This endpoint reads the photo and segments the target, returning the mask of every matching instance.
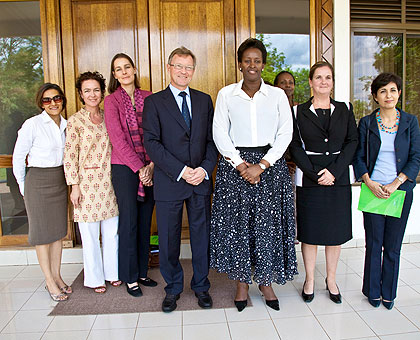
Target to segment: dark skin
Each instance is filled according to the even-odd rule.
[[[250,48],[244,51],[241,62],[239,62],[239,68],[243,75],[244,80],[243,82],[242,89],[251,99],[260,88],[261,84],[261,73],[264,66],[262,52],[256,48]],[[259,163],[264,164],[268,168],[271,164],[264,159],[263,159],[258,163],[254,164],[246,162],[239,164],[236,168],[242,178],[252,184],[256,184],[260,182],[260,176],[264,170],[260,167]],[[235,299],[237,301],[247,300],[247,297],[249,288],[247,283],[241,282],[238,281]],[[271,286],[260,286],[260,288],[263,293],[266,300],[273,300],[277,299]]]
[[[244,51],[241,62],[238,65],[240,70],[243,74],[244,81],[242,85],[242,89],[251,99],[260,88],[261,84],[261,73],[265,65],[263,62],[262,52],[256,48],[249,48]],[[260,167],[259,163],[254,164],[246,162],[239,164],[236,168],[242,178],[252,184],[256,184],[260,182],[260,176],[264,170]],[[271,165],[266,160],[262,159],[260,162],[268,168]]]

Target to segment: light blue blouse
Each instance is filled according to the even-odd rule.
[[[371,177],[371,179],[383,185],[389,184],[394,181],[397,176],[397,171],[395,150],[394,143],[396,134],[390,134],[382,131],[378,131],[380,132],[381,144],[378,156]]]

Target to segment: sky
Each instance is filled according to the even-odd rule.
[[[290,65],[293,70],[300,68],[309,68],[310,58],[310,46],[309,35],[293,34],[263,34],[266,40],[272,43],[272,47],[276,47],[279,52],[283,52],[286,57],[286,64]]]

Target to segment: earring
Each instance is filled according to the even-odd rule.
[[[264,68],[261,70],[264,71]]]
[[[242,68],[241,68],[238,70],[242,71]]]

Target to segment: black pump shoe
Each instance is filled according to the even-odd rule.
[[[243,311],[247,305],[247,300],[242,300],[238,301],[234,300],[234,303],[238,311],[239,312]]]
[[[306,281],[305,281],[302,289],[302,293],[301,294],[304,301],[304,302],[309,303],[314,299],[314,292],[310,294],[306,294],[304,291],[304,286],[305,288]]]
[[[278,311],[280,310],[279,303],[278,299],[270,300],[265,299],[266,304],[268,306],[274,310]],[[262,294],[264,295],[261,289],[261,288],[260,284],[258,287]],[[265,296],[263,297],[265,298]]]
[[[374,299],[368,298],[368,302],[374,307],[377,308],[380,306],[381,301],[378,297],[378,299]]]
[[[325,279],[326,286],[326,290],[328,290],[329,294],[330,300],[337,304],[341,304],[342,302],[342,297],[340,293],[340,292],[337,294],[332,294],[328,288],[327,279]],[[338,290],[338,285],[337,288]]]
[[[394,301],[388,301],[382,300],[382,304],[385,305],[383,306],[389,310],[391,310],[392,309],[394,305]]]

